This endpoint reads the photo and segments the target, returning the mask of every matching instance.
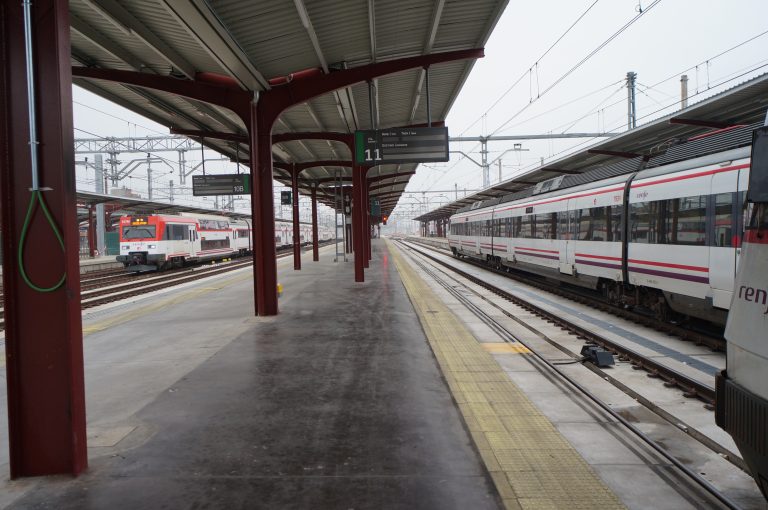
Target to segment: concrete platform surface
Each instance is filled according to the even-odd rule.
[[[130,303],[86,317],[86,376],[91,468],[78,479],[59,477],[4,483],[0,501],[15,509],[40,508],[71,509],[197,508],[472,509],[500,508],[501,502],[465,428],[386,248],[376,241],[366,284],[353,284],[353,262],[334,264],[332,250],[324,251],[318,264],[305,256],[301,273],[281,261],[279,280],[285,287],[279,317],[254,319],[250,271],[217,282],[208,281],[180,290],[178,298],[156,298],[158,305],[131,316]]]

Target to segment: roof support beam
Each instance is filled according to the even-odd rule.
[[[153,75],[139,72],[74,66],[72,70],[72,75],[78,77],[109,81],[146,88],[153,89],[228,108],[235,112],[247,121],[252,96],[250,92],[205,82],[192,80],[182,80],[166,76]]]
[[[485,55],[482,48],[477,49],[461,50],[410,57],[375,63],[304,79],[295,80],[265,92],[261,96],[259,100],[261,115],[265,116],[270,126],[285,109],[313,98],[333,91],[382,76],[414,68],[421,67],[458,60],[481,58]]]
[[[353,162],[348,160],[316,160],[314,161],[309,161],[286,164],[274,162],[273,166],[292,170],[294,169],[299,174],[307,169],[311,168],[329,166],[353,167]]]
[[[423,54],[427,54],[431,52],[433,47],[445,2],[445,0],[436,0],[433,11],[433,15],[431,27],[425,42]],[[416,113],[421,99],[422,89],[426,75],[426,69],[422,69],[418,77],[414,95],[415,97],[410,117],[411,123],[415,119]]]
[[[83,0],[93,9],[128,35],[135,36],[143,42],[174,69],[180,72],[188,78],[193,79],[195,75],[195,70],[193,65],[151,31],[119,3],[115,0]]]
[[[109,54],[117,60],[124,62],[136,70],[141,70],[145,65],[140,59],[124,48],[120,46],[100,32],[95,29],[89,24],[76,16],[72,15],[70,19],[70,25],[73,30]]]
[[[170,127],[170,133],[173,134],[182,135],[194,138],[208,138],[245,143],[249,143],[249,139],[248,136],[244,135],[214,131],[193,130],[173,127]]]
[[[185,27],[187,31],[227,73],[240,83],[245,90],[260,90],[269,88],[269,84],[262,74],[257,70],[226,28],[204,0],[161,0],[167,10],[181,26]]]

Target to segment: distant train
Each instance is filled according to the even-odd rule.
[[[252,228],[249,220],[235,220],[222,216],[181,213],[181,215],[141,215],[121,217],[119,227],[120,254],[115,258],[131,271],[146,271],[179,267],[189,264],[217,260],[247,254],[253,252]],[[290,221],[278,220],[275,224],[275,242],[278,249],[291,246],[293,242],[293,227]],[[312,224],[300,223],[300,241],[303,246],[312,242]],[[332,232],[323,227],[318,227],[319,241],[331,239]]]
[[[612,303],[645,308],[664,321],[680,314],[724,325],[732,297],[743,229],[743,209],[749,174],[750,148],[747,146],[606,178],[604,169],[578,176],[580,182],[595,181],[564,188],[574,176],[547,181],[535,189],[476,204],[461,210],[450,219],[449,245],[454,255],[476,258],[498,267],[512,267],[551,279],[598,290]]]

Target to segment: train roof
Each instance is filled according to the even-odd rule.
[[[458,214],[516,200],[527,198],[531,196],[574,187],[638,171],[657,167],[751,145],[753,131],[763,124],[756,123],[726,131],[685,141],[670,140],[658,148],[657,153],[649,158],[639,156],[626,159],[610,165],[598,166],[579,174],[560,176],[500,197],[479,201],[459,209],[452,214]]]

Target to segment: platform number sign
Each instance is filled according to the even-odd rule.
[[[357,164],[367,165],[438,162],[445,162],[449,160],[448,131],[444,126],[436,128],[397,128],[377,130],[355,131],[355,160]]]
[[[292,192],[290,191],[281,191],[281,205],[292,205]]]

